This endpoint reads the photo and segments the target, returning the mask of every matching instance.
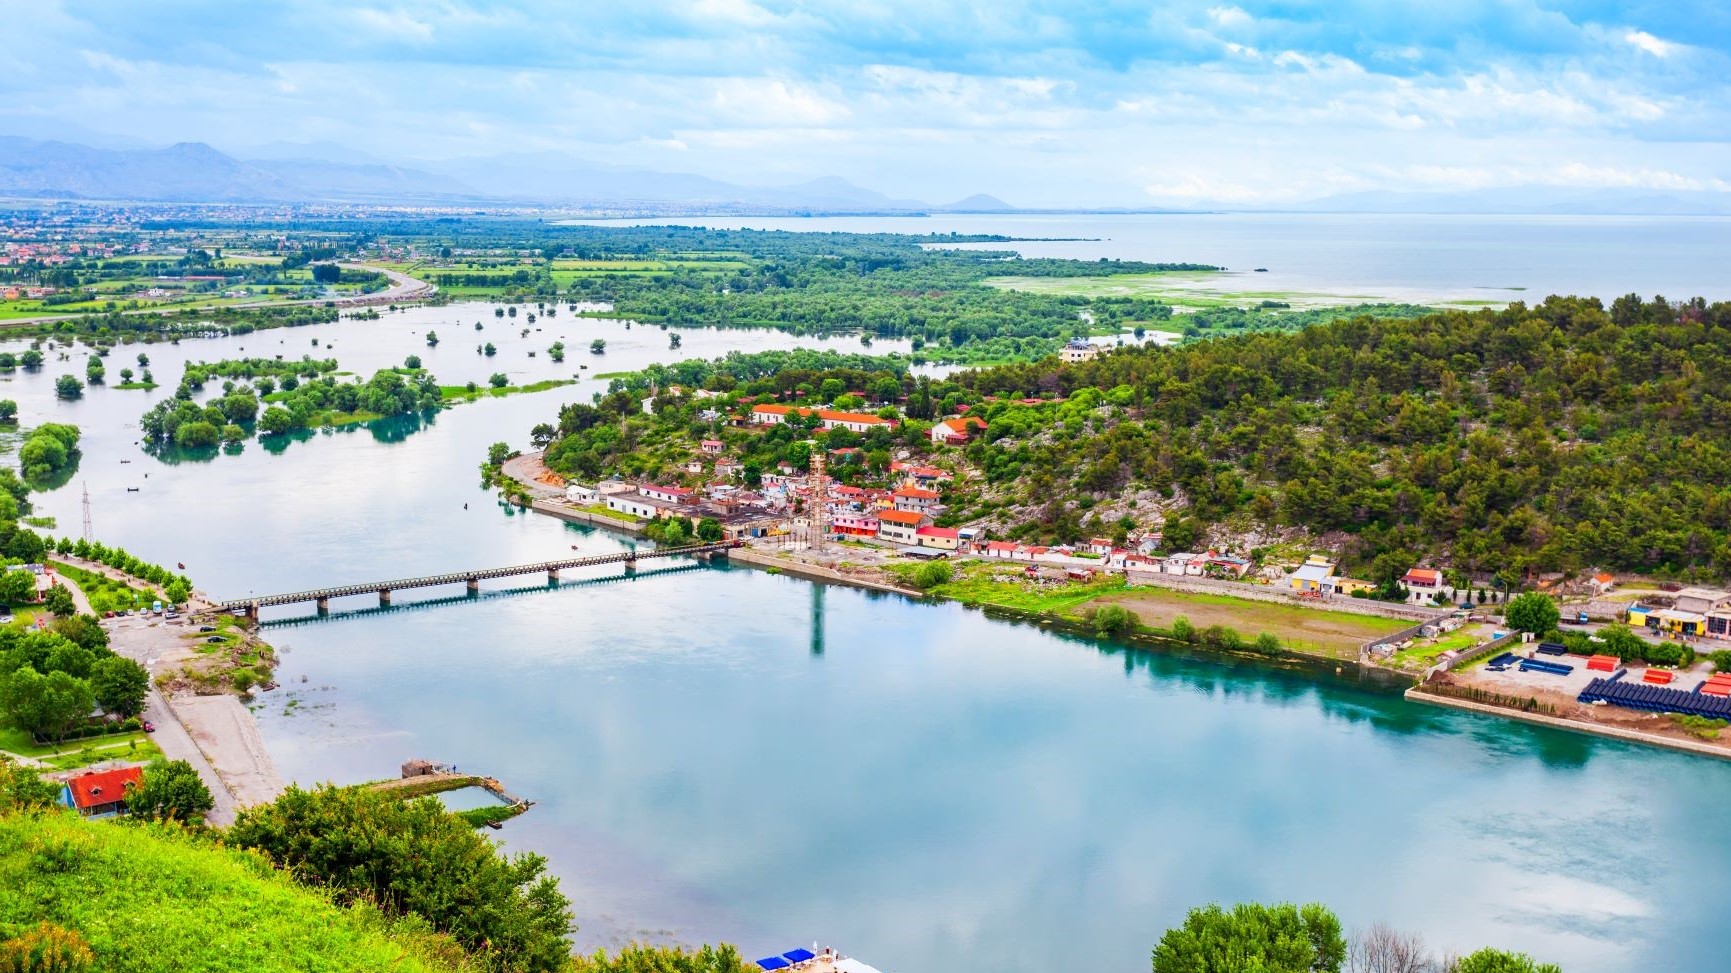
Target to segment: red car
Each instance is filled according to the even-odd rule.
[[[148,733],[154,732],[155,728],[154,723],[145,720],[142,724],[142,731]]]

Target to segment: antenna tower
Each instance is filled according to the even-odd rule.
[[[90,500],[88,490],[87,481],[81,481],[82,491],[82,514],[83,520],[82,529],[83,539],[88,542],[93,540]]]
[[[811,446],[809,474],[807,479],[808,491],[808,518],[809,528],[808,547],[813,550],[821,550],[828,535],[829,521],[829,480],[826,473],[826,452],[821,444],[812,441]]]

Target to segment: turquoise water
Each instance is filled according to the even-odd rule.
[[[283,650],[282,689],[261,697],[260,725],[282,772],[304,783],[394,777],[401,761],[420,755],[492,775],[538,805],[498,833],[509,847],[544,853],[576,903],[584,946],[639,937],[738,941],[754,955],[818,938],[895,973],[949,970],[1145,969],[1151,944],[1191,906],[1213,900],[1312,898],[1334,905],[1349,926],[1385,920],[1459,952],[1487,943],[1532,950],[1576,973],[1721,968],[1720,915],[1731,885],[1731,855],[1713,837],[1731,794],[1731,766],[1405,703],[1400,698],[1248,666],[1125,651],[998,621],[955,606],[919,604],[742,569],[656,565],[628,582],[606,572],[461,596],[460,589],[398,594],[399,608],[381,612],[366,598],[334,602],[331,619],[294,621],[277,612],[268,636]],[[76,534],[80,485],[88,482],[96,535],[161,563],[185,562],[203,589],[227,597],[615,549],[631,542],[501,508],[479,486],[476,466],[490,441],[524,442],[528,428],[597,384],[449,409],[433,418],[315,436],[274,455],[251,443],[240,455],[168,465],[141,452],[134,423],[151,395],[96,388],[77,404],[52,399],[54,376],[83,369],[82,356],[0,381],[29,423],[62,418],[85,428],[85,457],[78,475],[38,504]],[[575,322],[506,344],[486,309],[462,306],[148,350],[158,377],[178,377],[178,358],[309,352],[313,335],[357,373],[419,353],[442,380],[459,382],[507,369],[518,382],[581,371],[526,355],[562,335],[573,348],[607,337],[606,368],[795,342],[759,332],[686,332],[682,354],[669,356],[664,333],[610,322]],[[503,350],[492,362],[473,354],[476,317]],[[430,353],[419,337],[432,327],[446,340]]]

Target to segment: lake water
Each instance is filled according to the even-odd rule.
[[[259,721],[281,771],[301,783],[392,777],[402,760],[423,756],[494,776],[538,805],[498,833],[510,848],[545,853],[577,906],[583,946],[641,938],[736,941],[753,956],[820,939],[894,973],[952,970],[1145,969],[1151,945],[1192,906],[1214,900],[1323,900],[1353,926],[1384,919],[1460,952],[1488,943],[1529,950],[1578,973],[1717,968],[1731,860],[1712,832],[1731,796],[1731,765],[1412,705],[1394,697],[1250,666],[1135,652],[990,620],[956,606],[919,604],[737,568],[657,564],[630,581],[602,571],[560,583],[400,594],[387,612],[363,598],[336,602],[328,620],[267,614],[284,688],[261,697]],[[163,564],[185,561],[198,584],[219,598],[624,548],[631,541],[502,508],[478,484],[477,464],[491,441],[525,442],[527,429],[599,383],[456,407],[411,433],[403,422],[314,436],[274,455],[252,442],[240,455],[168,465],[137,447],[136,419],[153,395],[98,387],[74,404],[52,398],[54,376],[83,369],[82,356],[0,381],[29,424],[59,418],[85,428],[85,457],[77,476],[37,504],[74,535],[87,482],[96,536]],[[560,317],[527,339],[470,304],[146,350],[168,395],[184,360],[317,351],[362,374],[415,353],[446,383],[506,370],[518,382],[747,348],[814,344],[768,333],[688,331],[677,354],[660,330]],[[543,351],[560,334],[574,351],[559,367]],[[609,341],[603,365],[583,349],[596,335]],[[473,353],[482,336],[502,349],[491,362]],[[115,351],[111,376],[137,348]]]
[[[1067,239],[1017,243],[1010,247],[1028,256],[1203,263],[1229,268],[1224,289],[1332,294],[1351,300],[1538,302],[1551,293],[1595,296],[1607,301],[1630,292],[1681,299],[1700,295],[1714,300],[1731,297],[1723,263],[1731,248],[1731,218],[1330,214],[958,215],[920,217],[754,218],[681,218],[640,222],[736,228],[863,232],[995,234],[1014,237]],[[1004,244],[970,244],[974,248],[1003,249]]]

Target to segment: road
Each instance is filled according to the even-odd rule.
[[[337,307],[346,307],[393,303],[429,297],[439,290],[436,286],[395,270],[359,264],[338,264],[344,268],[380,272],[391,281],[391,286],[383,291],[349,297],[308,299],[281,301],[260,301],[221,305],[222,308],[251,308],[330,303]],[[0,329],[12,326],[54,322],[75,319],[91,312],[70,313],[6,319],[0,322]],[[153,307],[135,309],[119,312],[128,315],[144,315],[153,314],[168,316],[199,309],[196,305],[178,305],[170,307]]]

